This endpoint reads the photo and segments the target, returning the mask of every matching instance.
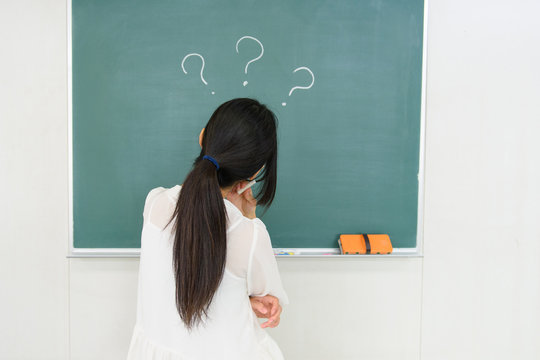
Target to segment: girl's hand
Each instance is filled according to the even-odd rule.
[[[229,193],[228,193],[226,198],[230,201],[242,212],[245,217],[252,219],[256,218],[256,208],[257,202],[252,193],[252,189],[250,188],[242,193],[241,195],[236,192],[244,187],[249,183],[246,181],[241,181],[233,187]]]
[[[267,318],[269,319],[265,322],[260,325],[263,328],[269,327],[273,328],[279,325],[282,308],[277,298],[271,295],[267,295],[262,297],[250,297],[251,306],[257,317],[262,318]]]

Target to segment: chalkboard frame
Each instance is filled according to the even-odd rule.
[[[423,18],[422,69],[420,117],[420,130],[418,184],[417,229],[416,247],[406,248],[394,248],[392,254],[384,255],[340,255],[339,248],[273,248],[277,258],[326,258],[355,259],[378,258],[400,258],[423,257],[423,243],[424,239],[423,226],[424,213],[425,149],[426,103],[427,69],[427,40],[429,0],[424,0]],[[140,256],[140,248],[78,248],[74,246],[73,187],[73,100],[72,93],[73,89],[72,82],[73,73],[72,60],[72,0],[67,0],[67,59],[68,131],[68,183],[69,187],[68,202],[69,221],[68,232],[69,246],[67,258],[136,258]],[[282,252],[292,253],[292,255],[278,255]]]

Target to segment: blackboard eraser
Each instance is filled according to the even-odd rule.
[[[338,242],[342,255],[353,254],[391,254],[393,250],[390,238],[388,234],[341,234]]]

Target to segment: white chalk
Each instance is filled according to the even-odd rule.
[[[245,187],[240,190],[237,191],[238,194],[242,194],[245,191],[251,187],[255,184],[256,184],[256,180],[253,180],[249,182]]]

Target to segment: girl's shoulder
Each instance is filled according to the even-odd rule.
[[[149,221],[155,225],[164,226],[167,224],[178,198],[180,187],[181,186],[177,185],[171,188],[159,187],[151,189],[148,193],[146,197],[143,213],[145,223]]]
[[[175,202],[177,201],[179,193],[181,187],[180,185],[176,185],[170,188],[160,187],[154,188],[149,191],[146,197],[145,206],[150,205],[159,197],[167,197],[170,201]]]

